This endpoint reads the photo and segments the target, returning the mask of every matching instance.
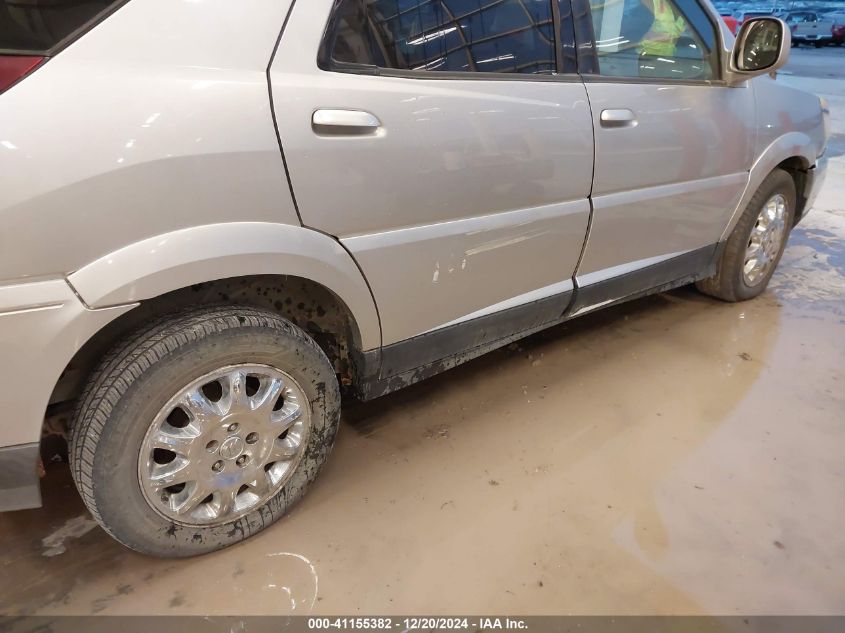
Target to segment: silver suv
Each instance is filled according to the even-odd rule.
[[[38,473],[41,438],[66,434],[72,472],[84,502],[106,531],[127,546],[156,556],[186,556],[221,549],[277,521],[306,491],[329,456],[338,426],[342,390],[367,400],[419,381],[521,337],[595,309],[693,282],[708,295],[729,301],[750,300],[765,289],[792,229],[810,207],[822,179],[827,131],[826,105],[767,76],[786,62],[790,33],[775,17],[746,22],[736,42],[707,0],[202,0],[59,0],[49,3],[0,0],[0,358],[0,508],[12,510],[40,504]]]

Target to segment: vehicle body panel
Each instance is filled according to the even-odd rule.
[[[36,508],[41,506],[40,478],[38,471],[38,461],[40,457],[40,445],[38,441],[24,444],[0,447],[0,512]]]
[[[440,78],[405,78],[321,71],[315,57],[296,54],[302,50],[318,51],[332,0],[296,3],[270,73],[279,131],[303,224],[339,238],[360,263],[379,306],[384,345],[406,339],[522,295],[570,281],[581,252],[588,223],[593,140],[585,86],[574,77],[557,81],[527,76],[513,80]],[[349,135],[321,134],[311,126],[313,112],[323,109],[341,109],[370,113],[382,124],[374,133]]]
[[[0,431],[0,447],[37,442],[40,438],[41,424],[52,391],[66,365],[82,344],[109,322],[133,308],[132,304],[101,310],[87,309],[64,279],[54,279],[12,285],[0,286],[0,355],[3,359],[0,369],[0,406],[5,413]]]
[[[36,466],[40,456],[39,447],[43,419],[53,390],[68,362],[87,340],[114,319],[132,309],[134,304],[100,310],[86,309],[63,278],[11,285],[0,285],[0,377],[0,409],[4,412],[3,423],[0,427],[0,511],[23,509],[40,506],[39,478]]]
[[[69,273],[127,244],[170,231],[234,219],[298,224],[274,131],[265,71],[289,3],[257,0],[232,3],[219,0],[174,3],[161,0],[128,3],[0,97],[0,219],[4,228],[0,254],[0,280]],[[221,46],[237,32],[251,35],[237,38],[237,45]]]
[[[329,289],[343,301],[355,318],[360,334],[361,350],[376,349],[380,344],[378,317],[368,288],[355,263],[344,248],[328,236],[301,227],[274,223],[233,222],[198,226],[141,240],[102,257],[70,275],[68,279],[89,307],[98,307],[136,302],[206,281],[261,274],[284,274],[309,279]]]
[[[385,345],[513,305],[557,294],[572,289],[572,278],[585,236],[590,208],[588,201],[584,200],[545,206],[349,238],[341,241],[355,256],[367,276],[379,305]],[[559,313],[563,312],[567,304],[561,303]]]
[[[754,147],[754,97],[751,89],[709,85],[686,85],[675,83],[605,83],[598,80],[587,83],[594,120],[596,143],[596,161],[592,195],[594,211],[589,239],[578,273],[579,285],[614,275],[616,267],[630,265],[697,249],[717,242],[746,185]],[[600,117],[602,110],[628,108],[636,116],[636,126],[602,128]]]
[[[800,158],[803,168],[814,171],[809,183],[811,187],[806,196],[808,202],[805,206],[804,213],[808,210],[823,180],[825,163],[820,162],[826,148],[827,138],[821,108],[814,105],[819,101],[816,96],[784,85],[767,76],[762,76],[750,82],[754,93],[756,129],[754,152],[754,161],[750,169],[748,182],[744,192],[722,233],[721,241],[726,240],[738,221],[742,212],[762,182],[771,171],[788,159]]]

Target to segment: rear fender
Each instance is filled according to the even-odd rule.
[[[134,243],[102,257],[71,274],[68,279],[88,307],[97,308],[139,302],[199,283],[236,277],[267,274],[297,276],[316,282],[336,294],[350,310],[360,333],[362,351],[379,348],[381,341],[379,321],[375,304],[366,281],[349,253],[333,238],[315,231],[292,225],[256,222],[207,224],[164,234]]]

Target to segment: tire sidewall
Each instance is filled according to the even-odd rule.
[[[187,556],[208,552],[237,542],[260,530],[284,514],[302,495],[317,475],[333,445],[339,422],[339,394],[336,380],[328,360],[319,349],[304,344],[280,330],[263,327],[240,327],[209,333],[176,348],[170,353],[134,377],[110,413],[98,441],[94,461],[94,495],[101,522],[113,536],[131,548],[154,555]],[[262,506],[239,519],[214,527],[185,526],[170,521],[152,509],[143,494],[138,478],[140,448],[150,425],[160,410],[177,391],[203,375],[225,366],[237,364],[262,364],[278,368],[293,377],[305,393],[311,409],[311,426],[302,458],[290,478],[275,496]]]

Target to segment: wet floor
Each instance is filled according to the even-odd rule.
[[[122,549],[89,520],[62,464],[49,466],[43,509],[0,515],[0,594],[4,613],[202,614],[369,613],[845,613],[845,458],[845,214],[819,211],[796,231],[770,291],[754,302],[732,305],[706,299],[689,288],[642,300],[552,329],[390,397],[348,408],[336,450],[313,490],[288,518],[242,545],[195,560],[154,561]]]
[[[845,157],[836,156],[818,206],[796,231],[768,292],[756,301],[727,305],[685,289],[638,301],[559,326],[384,399],[347,408],[335,452],[315,486],[292,514],[250,541],[198,559],[171,561],[144,558],[117,545],[90,519],[73,488],[65,465],[49,465],[42,509],[0,515],[0,613],[83,614],[491,613],[538,614],[845,614],[845,166]],[[845,109],[845,81],[825,84],[837,119]]]

